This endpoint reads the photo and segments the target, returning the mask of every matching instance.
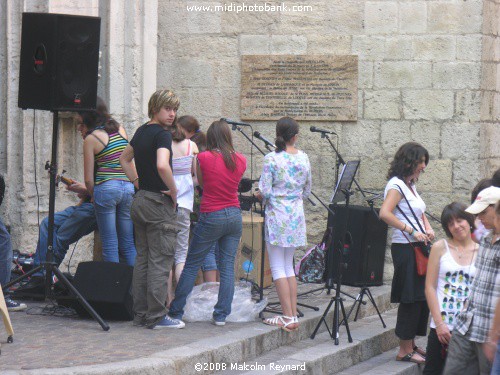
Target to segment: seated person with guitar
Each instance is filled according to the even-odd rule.
[[[93,204],[90,199],[86,186],[84,184],[62,176],[58,176],[58,179],[66,185],[66,189],[77,194],[81,201],[76,205],[68,207],[62,211],[54,213],[54,234],[53,241],[54,261],[58,266],[62,263],[70,245],[76,242],[81,238],[97,229],[97,223]],[[45,217],[40,224],[39,235],[34,261],[35,267],[46,260],[48,243],[48,217]],[[29,282],[16,290],[16,296],[43,293],[43,287],[44,281],[42,272],[33,274]],[[86,137],[88,130],[85,124],[80,122],[77,127],[83,139]],[[97,104],[98,112],[103,105],[107,113],[107,110],[102,99],[98,98]]]

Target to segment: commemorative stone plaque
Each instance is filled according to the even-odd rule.
[[[290,116],[298,120],[329,121],[357,121],[357,106],[358,56],[350,55],[345,56],[327,55],[308,56],[302,55],[248,55],[242,57],[241,100],[241,120],[276,120],[284,116]]]

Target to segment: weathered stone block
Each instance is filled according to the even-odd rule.
[[[401,104],[401,95],[399,90],[378,90],[376,91],[365,91],[365,99],[364,118],[369,119],[397,119],[401,118],[400,110]]]
[[[398,26],[398,3],[391,1],[375,2],[367,1],[365,5],[365,29],[367,34],[388,34],[397,32]]]
[[[385,46],[385,59],[390,60],[410,60],[412,57],[413,48],[412,50],[412,36],[387,36]]]
[[[428,3],[428,31],[432,33],[481,33],[483,0],[472,0],[461,2],[442,2],[440,1]]]
[[[385,153],[386,157],[393,159],[392,158],[401,145],[411,138],[410,126],[410,122],[406,121],[383,121],[381,125],[381,135],[380,139],[381,145]]]
[[[194,58],[198,59],[201,55],[206,60],[214,59],[235,58],[238,56],[238,46],[239,44],[237,36],[226,36],[207,34],[180,34],[170,31],[163,34],[159,33],[158,38],[158,55],[165,56],[178,56],[181,50],[183,58]]]
[[[419,60],[454,60],[456,55],[456,39],[451,36],[417,36],[413,41],[412,47],[413,51],[412,55],[414,59]]]
[[[385,54],[385,38],[380,36],[367,36],[363,35],[357,36],[353,36],[352,45],[352,53],[359,56],[360,60],[375,60],[384,58]]]
[[[358,158],[369,157],[373,158],[385,155],[378,141],[378,135],[380,131],[380,121],[363,120],[356,123],[344,123],[342,127],[342,149],[347,151],[350,155],[354,155]]]
[[[327,23],[328,31],[332,33],[352,35],[357,34],[364,33],[364,2],[357,0],[338,0],[334,1],[326,1],[327,7],[328,21]]]
[[[461,158],[453,161],[453,187],[454,191],[471,191],[472,189],[481,178],[479,165],[483,163],[476,157],[479,155],[475,154],[467,158]],[[468,203],[468,199],[463,201],[464,203]]]
[[[430,160],[424,174],[421,174],[418,184],[419,191],[426,191],[447,193],[451,193],[453,189],[452,178],[452,161],[448,159],[444,160],[443,159],[439,160],[434,159]]]
[[[479,89],[481,76],[481,66],[479,62],[475,63],[449,62],[443,62],[439,63],[434,63],[432,71],[432,77],[433,87],[440,89]]]
[[[439,123],[422,121],[424,122],[414,122],[411,126],[411,140],[419,143],[423,145],[428,151],[431,158],[436,158],[440,157],[440,148],[441,130],[441,126]]]
[[[286,54],[290,55],[299,54],[306,54],[307,50],[307,39],[305,36],[291,35],[272,35],[270,39],[270,54]]]
[[[239,50],[241,55],[249,55],[270,54],[270,39],[268,35],[239,35]]]
[[[351,54],[351,36],[346,35],[316,34],[307,35],[307,54],[333,54],[344,55]]]
[[[481,53],[483,36],[479,35],[460,35],[456,37],[456,59],[466,61],[477,61],[481,60]]]
[[[403,91],[403,111],[405,119],[447,119],[453,117],[454,94],[452,91],[438,90],[409,90],[407,91]]]
[[[482,139],[480,152],[481,158],[485,158],[500,157],[500,129],[498,123],[482,123],[481,126],[481,139]]]
[[[376,63],[374,69],[374,86],[377,88],[431,88],[431,74],[432,70],[430,62],[415,62],[397,61],[395,62],[386,62]]]
[[[427,26],[427,1],[414,1],[416,2],[399,3],[399,20],[400,24],[399,28],[400,32],[413,34],[422,33],[426,32]]]
[[[476,124],[470,124],[466,123],[458,124],[454,123],[446,123],[441,125],[441,155],[443,158],[455,160],[456,159],[475,158],[479,156],[479,145],[478,141],[480,133],[480,127]]]
[[[371,88],[373,87],[373,62],[367,61],[359,61],[358,64],[358,71],[359,75],[358,80],[358,88],[360,89]],[[363,101],[359,100],[358,99],[358,103]]]
[[[483,91],[482,93],[481,108],[481,121],[490,121],[494,119],[494,110],[495,92],[491,91]]]
[[[192,59],[166,59],[158,63],[158,81],[162,86],[166,85],[166,86],[174,88],[183,86],[188,87],[213,87],[214,83],[214,78],[213,69],[211,63],[207,61],[196,60]]]
[[[360,186],[364,189],[370,190],[371,189],[382,190],[387,182],[386,178],[390,163],[392,159],[380,158],[375,159],[369,158],[362,158],[359,169],[359,182]]]
[[[302,1],[297,1],[293,0],[285,3],[289,11],[284,11],[280,12],[279,25],[279,32],[285,34],[294,34],[309,33],[311,29],[311,25],[317,25],[316,31],[320,33],[328,33],[330,25],[327,21],[330,16],[327,3],[323,1],[317,1],[313,0],[306,3]],[[292,11],[293,7],[300,7],[296,11]],[[306,4],[309,8],[303,8]]]
[[[271,34],[280,30],[280,12],[243,12],[227,11],[225,12],[221,12],[221,32],[226,35],[241,35],[242,25],[244,25],[245,34]],[[226,2],[227,6],[228,6],[232,3]]]
[[[475,122],[480,121],[481,99],[481,91],[461,90],[456,92],[455,107],[455,117],[464,121]]]

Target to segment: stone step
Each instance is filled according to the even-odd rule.
[[[270,350],[251,360],[236,364],[221,373],[226,375],[241,374],[300,374],[304,373],[311,374],[334,374],[347,369],[361,362],[366,361],[391,349],[394,353],[394,348],[398,345],[398,341],[394,334],[394,329],[389,327],[394,327],[397,314],[396,309],[382,314],[388,328],[383,328],[378,316],[371,316],[349,324],[353,341],[349,344],[345,326],[340,327],[339,345],[335,345],[334,341],[326,331],[318,335],[313,339],[307,338]]]
[[[424,366],[413,363],[395,361],[395,357],[397,353],[397,349],[393,349],[362,362],[346,369],[338,373],[337,375],[363,375],[367,374],[372,375],[421,375],[423,371]],[[416,340],[417,345],[424,348],[426,347],[427,338],[423,337]]]

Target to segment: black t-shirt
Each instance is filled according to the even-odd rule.
[[[137,129],[130,143],[134,150],[134,158],[139,180],[139,189],[155,192],[159,192],[163,190],[168,190],[168,187],[165,185],[158,172],[157,165],[157,150],[160,148],[165,148],[169,150],[170,154],[169,163],[172,169],[172,138],[171,133],[165,130],[158,124],[148,124],[146,123]]]

